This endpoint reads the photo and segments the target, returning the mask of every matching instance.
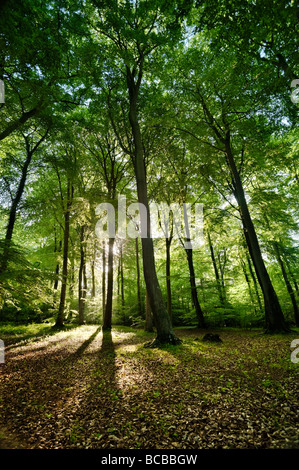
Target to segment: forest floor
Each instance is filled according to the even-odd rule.
[[[155,335],[131,328],[117,327],[104,335],[97,325],[86,325],[50,334],[22,340],[22,336],[12,336],[0,330],[0,336],[5,342],[5,363],[0,365],[0,448],[53,449],[95,448],[102,449],[271,449],[299,448],[299,364],[291,361],[291,341],[299,336],[299,329],[288,335],[264,335],[258,330],[225,329],[216,331],[222,339],[222,344],[202,342],[205,331],[187,328],[176,329],[176,333],[183,341],[181,345],[152,349],[142,347]]]

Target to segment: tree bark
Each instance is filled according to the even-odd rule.
[[[58,288],[59,278],[59,274],[60,266],[58,261],[57,260],[55,271],[55,277],[53,289],[56,291]],[[60,253],[62,248],[62,240],[60,240],[59,243],[58,248],[56,245],[56,240],[55,243],[55,250],[54,252]]]
[[[226,131],[225,145],[226,157],[228,166],[231,173],[234,189],[234,195],[238,205],[243,227],[244,234],[249,251],[256,273],[260,285],[263,293],[264,300],[265,314],[266,332],[289,331],[284,318],[278,298],[271,281],[263,260],[255,228],[250,215],[243,187],[239,173],[237,169],[231,147],[230,136],[230,130]]]
[[[246,256],[250,274],[253,281],[253,282],[255,293],[260,311],[264,310],[263,309],[262,304],[259,293],[257,281],[252,267],[252,263],[249,255],[247,254]]]
[[[286,256],[285,255],[284,260],[288,270],[288,272],[293,282],[295,289],[296,292],[299,293],[299,290],[298,285],[293,273],[289,262]]]
[[[0,133],[0,141],[4,139],[24,125],[28,120],[37,115],[46,107],[45,103],[41,100],[40,100],[35,107],[28,111],[23,111],[20,117],[8,125],[7,128]]]
[[[13,233],[17,212],[18,206],[22,197],[25,187],[29,167],[34,153],[45,139],[49,131],[48,128],[44,135],[39,139],[35,145],[31,148],[29,140],[27,136],[24,136],[25,143],[26,149],[26,159],[22,167],[21,176],[17,190],[10,209],[9,218],[6,230],[5,242],[2,256],[2,260],[0,266],[0,274],[5,271],[6,271],[8,263],[10,249]]]
[[[18,188],[14,198],[10,209],[9,218],[6,230],[5,242],[0,269],[0,273],[6,271],[8,263],[10,253],[10,249],[16,217],[17,211],[18,206],[23,194],[27,177],[29,165],[30,165],[33,153],[30,149],[28,145],[26,145],[27,149],[26,155],[27,153],[26,159],[23,165],[21,174],[21,178],[19,182]]]
[[[153,326],[153,320],[151,308],[147,291],[146,290],[145,309],[145,331],[149,332],[153,332],[154,331]]]
[[[292,302],[296,326],[299,326],[299,311],[295,295],[287,274],[281,255],[278,244],[275,241],[273,244],[276,255],[277,260],[280,266],[285,283],[288,293]]]
[[[190,231],[188,219],[187,212],[185,204],[183,205],[184,225],[187,245],[189,248],[184,247],[186,254],[188,263],[190,284],[191,292],[192,303],[195,310],[198,322],[198,328],[205,328],[205,323],[204,319],[203,312],[199,303],[197,291],[196,280],[193,259],[193,250],[190,235]],[[181,241],[182,245],[183,243],[182,239]]]
[[[103,317],[103,324],[102,326],[103,330],[107,329],[111,329],[112,325],[112,314],[113,292],[113,250],[115,238],[109,238],[108,251],[108,265],[107,288],[107,297],[104,316]]]
[[[78,287],[78,293],[79,315],[79,325],[83,325],[84,323],[84,316],[86,296],[86,282],[84,278],[85,266],[85,260],[84,239],[84,235],[85,227],[81,225],[80,232],[80,264],[79,268]]]
[[[138,237],[136,237],[135,240],[136,261],[136,265],[137,281],[137,293],[138,309],[138,313],[141,317],[142,315],[141,294],[140,281],[140,273],[139,258],[139,254]]]
[[[171,288],[170,269],[170,265],[171,261],[170,254],[170,249],[171,245],[172,237],[166,237],[165,242],[166,240],[166,277],[167,297],[167,308],[168,314],[172,322],[172,297]]]
[[[105,241],[103,241],[102,246],[102,308],[103,322],[104,320],[106,303],[106,245]]]
[[[122,310],[124,306],[125,305],[124,292],[124,278],[123,261],[123,252],[122,245],[121,243],[120,250],[120,284],[121,296],[121,300]]]
[[[254,296],[252,292],[250,281],[250,279],[247,273],[245,261],[241,260],[241,264],[245,279],[248,287],[249,294],[251,301],[251,302],[254,307],[255,311],[256,311],[255,307],[255,303]]]
[[[70,183],[68,183],[67,196],[67,202],[66,209],[64,215],[64,235],[63,258],[62,277],[62,281],[59,307],[58,314],[56,321],[56,326],[61,328],[64,324],[65,314],[65,305],[67,284],[68,270],[68,261],[69,241],[70,219],[70,211],[72,203],[72,189]]]
[[[191,249],[185,249],[186,254],[187,256],[189,272],[189,276],[191,292],[192,303],[196,313],[198,324],[198,328],[205,328],[205,323],[204,319],[203,312],[199,303],[197,292],[196,280],[193,259],[193,250]]]
[[[91,296],[93,299],[96,295],[96,291],[95,278],[95,260],[93,259],[91,263],[91,273],[92,281]]]
[[[215,275],[216,280],[216,284],[218,292],[220,304],[223,307],[225,303],[224,300],[220,278],[218,269],[214,252],[214,248],[211,240],[210,233],[208,230],[207,234],[208,238],[208,242],[210,250],[211,257]]]
[[[155,264],[153,241],[150,235],[150,217],[147,188],[146,174],[144,160],[144,153],[143,146],[138,118],[137,107],[138,94],[142,76],[140,68],[136,84],[135,82],[135,71],[132,72],[127,65],[127,82],[130,106],[129,113],[129,120],[132,130],[134,146],[134,167],[137,186],[138,202],[143,205],[146,212],[146,220],[141,219],[141,231],[143,235],[141,239],[142,243],[143,268],[146,287],[149,297],[151,307],[157,332],[157,336],[153,346],[160,343],[175,343],[179,342],[173,331],[171,321],[164,303],[160,287],[157,276]]]

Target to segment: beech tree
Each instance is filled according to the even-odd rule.
[[[213,57],[213,66],[205,48],[206,59],[204,64],[196,65],[194,59],[201,49],[198,41],[198,47],[187,51],[188,64],[194,69],[190,96],[193,108],[196,102],[197,109],[200,113],[194,128],[189,126],[189,131],[202,146],[207,145],[214,148],[218,166],[221,157],[225,157],[223,161],[228,171],[227,181],[230,189],[237,203],[247,245],[264,298],[266,325],[267,331],[287,330],[280,304],[276,293],[266,268],[262,255],[260,245],[245,194],[242,178],[245,168],[247,155],[254,151],[252,146],[254,139],[252,129],[258,129],[263,138],[267,138],[266,126],[261,125],[253,115],[256,98],[261,100],[263,89],[256,88],[242,96],[241,91],[250,77],[234,59],[234,54],[227,53],[225,58],[220,58],[217,68],[217,60]],[[264,97],[263,104],[271,109],[271,105]],[[184,80],[184,85],[190,89],[190,85]],[[256,68],[252,65],[251,73]],[[209,135],[208,139],[201,137]],[[226,71],[223,76],[224,66]],[[222,67],[222,74],[219,73]]]
[[[106,40],[101,44],[108,49],[111,55],[117,57],[117,65],[120,76],[127,89],[128,109],[128,115],[133,141],[133,152],[127,149],[133,161],[137,187],[138,201],[145,208],[147,216],[146,221],[142,221],[141,231],[147,236],[142,237],[143,265],[146,286],[157,330],[157,341],[162,343],[167,342],[174,343],[178,341],[173,332],[171,322],[164,303],[156,271],[153,246],[153,242],[150,236],[150,217],[146,175],[144,161],[144,150],[140,123],[139,102],[143,76],[146,72],[147,61],[154,59],[155,50],[164,43],[177,40],[180,29],[180,19],[184,17],[189,6],[183,8],[176,2],[153,2],[149,3],[145,1],[135,2],[127,1],[123,3],[115,2],[98,1],[94,0],[95,11],[93,17],[93,28],[103,36]]]

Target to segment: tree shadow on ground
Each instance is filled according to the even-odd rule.
[[[3,332],[1,331],[2,327],[0,324],[1,339],[3,339],[5,343],[7,349],[12,349],[18,346],[24,342],[31,341],[29,342],[37,341],[46,337],[55,335],[61,331],[66,332],[73,330],[80,327],[79,325],[75,324],[71,324],[66,326],[62,329],[55,328],[51,325],[46,324],[37,331],[39,332],[34,332],[30,331],[30,324],[27,330],[28,325],[12,325],[11,329],[8,328],[7,325],[3,325]]]
[[[81,356],[88,347],[94,340],[101,330],[101,327],[98,327],[92,335],[86,340],[85,340],[82,344],[72,356],[74,357],[72,358],[77,358]]]

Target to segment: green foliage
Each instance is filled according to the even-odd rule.
[[[45,141],[33,157],[22,196],[18,204],[7,269],[0,274],[1,319],[27,322],[55,314],[58,308],[62,277],[64,218],[71,186],[71,199],[66,310],[67,318],[75,324],[78,320],[78,279],[82,247],[84,252],[86,277],[85,322],[102,322],[102,245],[95,235],[97,204],[109,201],[115,206],[118,194],[125,194],[131,203],[137,200],[131,128],[128,119],[126,67],[137,80],[138,70],[142,72],[138,109],[144,152],[150,202],[201,202],[204,207],[204,238],[202,247],[193,253],[197,293],[208,327],[220,326],[250,328],[263,325],[262,294],[243,236],[239,211],[233,198],[234,188],[224,155],[224,147],[217,137],[217,129],[223,136],[229,126],[236,161],[267,267],[288,321],[294,323],[293,306],[277,256],[277,246],[295,297],[298,304],[298,130],[296,126],[297,105],[290,101],[290,80],[297,76],[297,11],[294,2],[184,1],[86,1],[64,2],[27,0],[22,2],[7,1],[1,11],[0,26],[0,79],[5,81],[6,101],[0,107],[1,120],[0,131],[0,216],[0,252],[4,254],[4,239],[10,213],[16,194],[25,157],[24,136],[32,147],[45,128],[49,130]],[[113,308],[114,322],[143,327],[145,318],[145,288],[141,250],[139,256],[141,306],[138,298],[135,244],[127,239],[122,247],[123,280],[120,275],[119,240],[115,243]],[[177,239],[171,241],[170,279],[172,296],[172,317],[174,325],[196,325],[197,320],[190,293],[190,283],[186,254]],[[156,268],[165,303],[167,302],[165,240],[155,240]],[[84,239],[80,241],[80,230],[84,225]]]

